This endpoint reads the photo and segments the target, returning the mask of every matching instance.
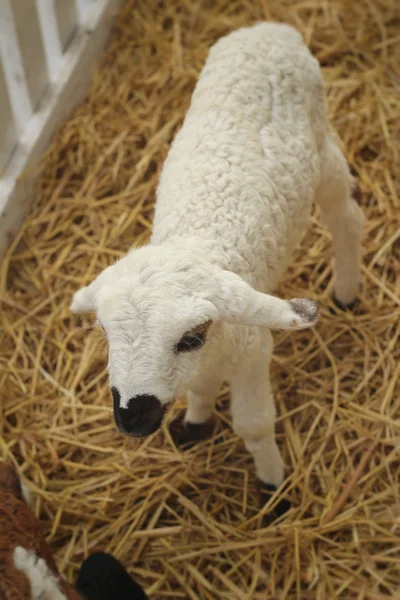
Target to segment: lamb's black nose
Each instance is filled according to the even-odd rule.
[[[167,407],[162,405],[155,395],[138,395],[129,399],[128,406],[124,408],[120,406],[120,394],[115,387],[111,388],[114,404],[114,416],[117,427],[124,433],[136,437],[146,437],[158,430],[162,423]]]

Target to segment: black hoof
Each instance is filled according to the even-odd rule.
[[[185,423],[184,418],[181,416],[176,419],[170,424],[169,429],[172,439],[177,446],[189,445],[193,445],[194,443],[208,439],[212,436],[214,430],[215,420],[212,418],[201,424],[196,424],[188,422]]]
[[[343,311],[346,311],[353,310],[357,303],[357,299],[354,299],[351,303],[347,304],[342,303],[340,300],[338,300],[335,294],[332,294],[332,299],[336,307]]]
[[[264,526],[268,525],[278,518],[285,514],[290,510],[291,506],[291,502],[285,498],[281,498],[271,511],[263,516],[263,524]],[[261,508],[267,504],[271,498],[275,493],[277,489],[275,485],[260,482],[260,494]]]

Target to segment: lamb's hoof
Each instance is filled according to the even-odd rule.
[[[176,446],[192,446],[197,442],[209,439],[213,434],[215,423],[215,419],[211,418],[203,424],[196,424],[184,421],[184,419],[181,415],[170,424],[169,429],[172,438]]]
[[[291,502],[285,498],[281,498],[271,511],[263,516],[263,526],[267,526],[280,517],[285,514],[290,510],[291,506]],[[269,501],[276,491],[277,487],[271,484],[260,482],[260,497],[261,509]]]
[[[343,303],[338,299],[334,293],[333,292],[332,299],[336,307],[343,311],[349,311],[353,310],[357,303],[357,298],[356,298],[351,302],[347,304]]]

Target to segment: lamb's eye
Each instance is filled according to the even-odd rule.
[[[206,340],[206,334],[211,324],[211,321],[209,321],[188,332],[186,332],[176,346],[176,352],[187,352],[198,349],[203,346]]]
[[[183,336],[176,346],[176,352],[186,352],[194,350],[199,348],[204,345],[205,337],[205,333],[198,332],[200,333],[188,333]]]

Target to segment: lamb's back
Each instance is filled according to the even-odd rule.
[[[309,217],[310,207],[320,176],[320,154],[327,128],[321,76],[317,61],[311,55],[298,32],[285,25],[264,23],[238,30],[217,42],[212,48],[193,95],[191,104],[182,128],[175,138],[163,169],[157,196],[153,241],[158,242],[192,236],[218,248],[222,265],[242,274],[250,272],[253,283],[261,289],[265,279],[273,286],[286,266],[293,248],[299,242]]]

